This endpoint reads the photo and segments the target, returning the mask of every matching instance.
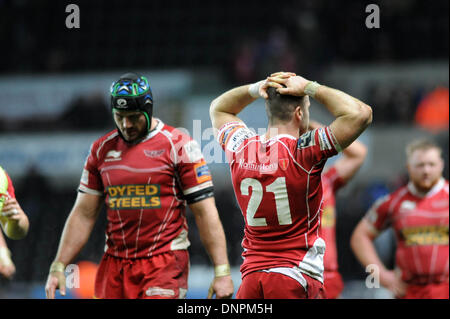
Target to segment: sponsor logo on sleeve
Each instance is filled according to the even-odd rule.
[[[194,167],[195,175],[198,183],[202,183],[206,181],[211,180],[211,175],[208,167],[205,161],[203,161],[193,166]]]
[[[220,140],[219,141],[220,144],[223,145],[225,144],[228,138],[230,133],[236,128],[234,127],[230,127],[226,129],[221,136]]]
[[[234,131],[230,137],[229,136],[229,140],[226,144],[227,150],[234,152],[241,146],[244,141],[251,137],[255,136],[255,133],[254,133],[250,130],[242,127]]]
[[[108,197],[107,202],[110,209],[122,210],[125,209],[153,209],[161,207],[160,190],[160,184],[138,184],[136,185],[118,185],[108,186],[106,190]]]
[[[323,150],[329,150],[333,149],[333,148],[330,142],[326,133],[326,131],[324,128],[320,128],[319,131],[319,141],[320,149]]]

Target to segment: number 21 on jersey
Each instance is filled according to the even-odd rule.
[[[288,225],[292,224],[292,220],[290,210],[287,190],[286,187],[285,177],[278,177],[275,181],[263,189],[263,185],[257,180],[252,178],[246,178],[241,182],[240,189],[242,195],[247,196],[249,195],[249,188],[252,187],[252,193],[246,211],[246,216],[248,225],[258,227],[267,226],[266,218],[260,217],[255,218],[255,215],[263,198],[264,192],[274,193],[274,195],[277,217],[280,225]]]

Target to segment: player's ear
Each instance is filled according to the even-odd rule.
[[[302,121],[304,117],[304,113],[301,106],[300,105],[296,107],[294,111],[294,116],[298,121]]]

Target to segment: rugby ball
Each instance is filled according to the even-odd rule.
[[[5,199],[7,198],[3,195],[6,195],[8,187],[8,179],[4,171],[0,166],[0,213],[2,210]]]

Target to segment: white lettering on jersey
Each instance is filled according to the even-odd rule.
[[[261,173],[262,174],[272,173],[276,171],[278,168],[278,163],[273,163],[265,164],[263,163],[259,164],[254,162],[248,163],[243,159],[239,159],[239,168],[247,170],[256,171]]]

